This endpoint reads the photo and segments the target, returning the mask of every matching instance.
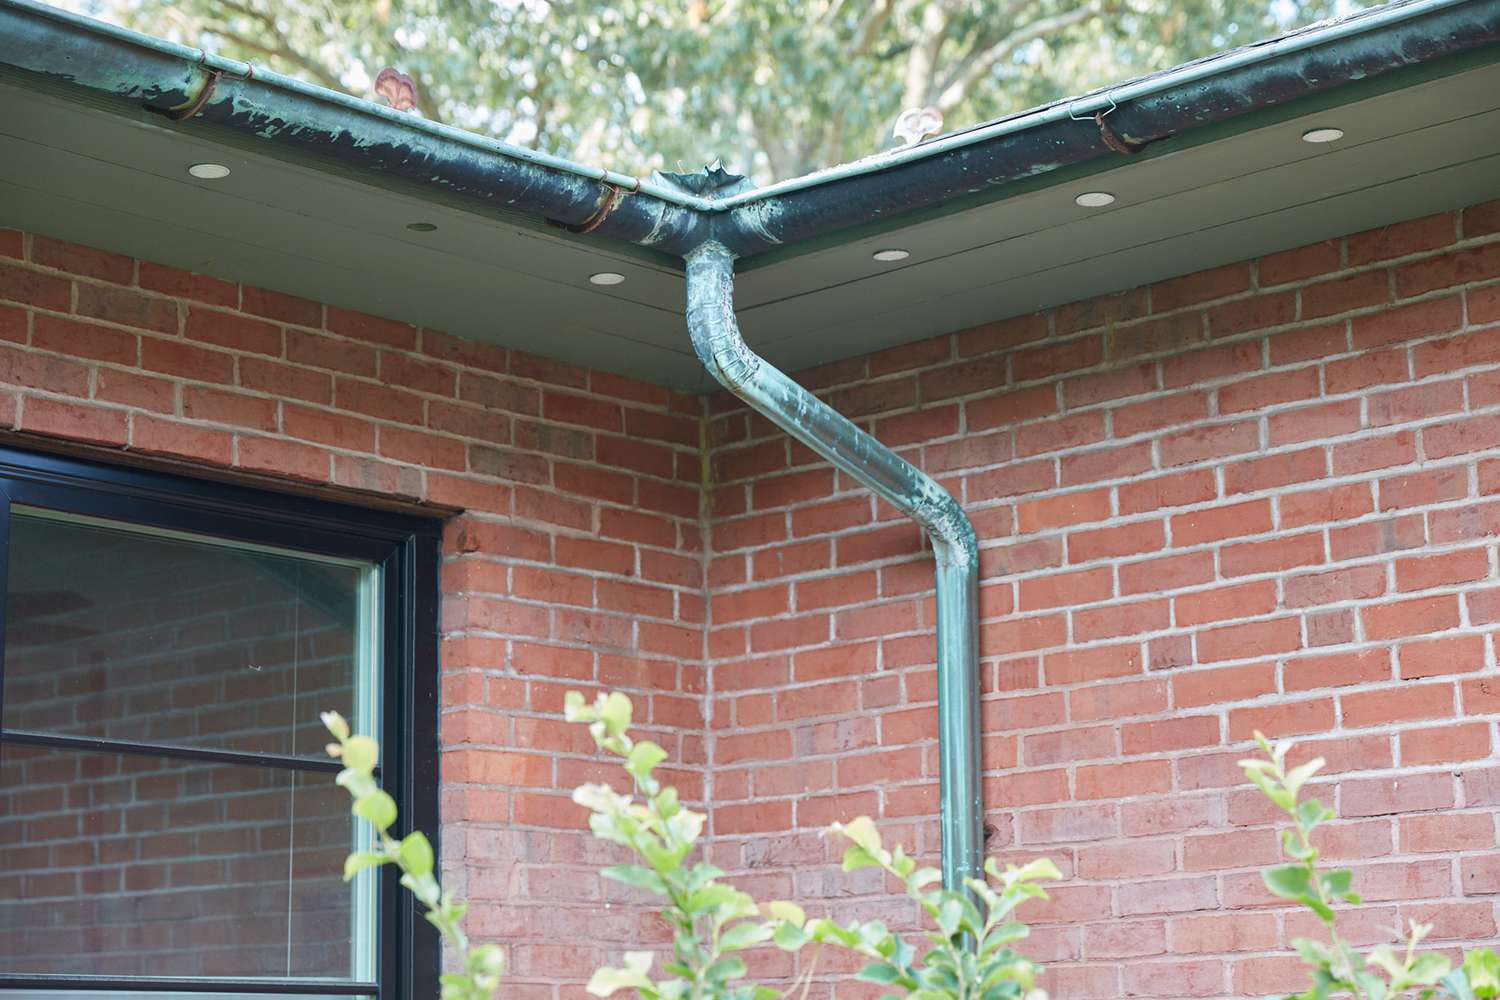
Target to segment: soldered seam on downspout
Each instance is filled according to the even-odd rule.
[[[956,500],[940,485],[757,355],[741,337],[733,305],[734,256],[722,243],[708,241],[687,254],[687,321],[696,353],[713,377],[752,408],[918,522],[932,541],[936,565],[937,653],[942,859],[944,885],[955,889],[982,870],[983,814],[980,769],[978,646],[978,544],[972,525]]]

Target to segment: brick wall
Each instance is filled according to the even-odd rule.
[[[72,447],[181,464],[188,469],[355,498],[410,500],[465,512],[447,521],[443,572],[443,862],[448,884],[476,901],[469,920],[475,935],[510,941],[514,996],[554,996],[557,981],[577,981],[610,950],[663,935],[628,906],[599,907],[616,895],[596,874],[601,852],[583,830],[583,811],[567,801],[570,788],[600,772],[587,735],[558,720],[566,689],[621,688],[636,698],[638,720],[684,764],[672,776],[691,800],[703,797],[704,730],[703,571],[700,531],[701,402],[659,388],[312,302],[33,235],[0,230],[0,433],[12,443]]]
[[[1263,896],[1254,871],[1275,854],[1267,815],[1234,770],[1250,729],[1301,736],[1331,763],[1319,792],[1345,813],[1324,847],[1356,867],[1371,904],[1352,936],[1372,942],[1399,916],[1436,920],[1438,941],[1493,940],[1500,867],[1493,822],[1500,770],[1490,768],[1495,652],[1487,624],[1500,614],[1492,536],[1499,533],[1500,347],[1500,206],[1492,203],[931,340],[805,373],[811,384],[961,494],[982,537],[985,764],[991,851],[1012,859],[1047,853],[1068,873],[1031,939],[1054,991],[1082,997],[1251,995],[1294,987],[1285,942],[1310,928]],[[444,862],[451,883],[477,900],[473,931],[510,942],[518,994],[548,998],[630,943],[664,938],[594,866],[608,855],[585,836],[565,790],[602,772],[585,738],[554,719],[567,687],[620,686],[636,696],[639,717],[684,765],[673,776],[693,798],[713,801],[714,859],[753,891],[909,924],[912,912],[870,873],[840,874],[819,826],[864,811],[929,858],[938,845],[930,560],[914,527],[769,427],[721,398],[705,420],[700,402],[634,382],[38,237],[0,232],[0,423],[11,440],[84,445],[344,495],[395,497],[466,510],[449,521],[444,570]],[[700,512],[700,433],[712,444],[711,509]],[[767,955],[769,975],[792,968]]]
[[[1435,942],[1494,941],[1500,874],[1495,825],[1500,773],[1491,760],[1499,702],[1493,624],[1500,616],[1494,537],[1500,529],[1500,203],[1493,202],[913,344],[803,373],[807,383],[960,495],[981,536],[984,778],[991,851],[1009,859],[1049,855],[1068,876],[1047,905],[1028,905],[1049,988],[1063,997],[1249,996],[1300,989],[1304,981],[1286,943],[1314,931],[1305,916],[1272,903],[1256,871],[1278,857],[1270,812],[1235,768],[1254,729],[1297,738],[1330,763],[1315,790],[1345,817],[1320,838],[1327,857],[1351,864],[1370,904],[1348,931],[1361,944],[1382,940],[1399,917],[1433,921]],[[937,851],[936,719],[930,557],[912,525],[754,416],[721,397],[710,419],[713,462],[710,653],[713,663],[711,750],[716,861],[757,888],[910,924],[911,910],[868,872],[840,875],[818,827],[863,812],[929,857]]]

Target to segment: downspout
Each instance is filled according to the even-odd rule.
[[[944,886],[960,889],[964,878],[978,876],[982,869],[983,819],[980,761],[978,650],[978,548],[974,528],[956,500],[930,477],[900,457],[753,352],[740,335],[733,304],[734,255],[720,243],[710,240],[687,254],[687,320],[695,352],[714,378],[755,410],[919,523],[932,541],[936,565],[937,650],[942,866]]]

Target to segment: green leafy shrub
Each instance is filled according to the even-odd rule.
[[[605,868],[603,875],[666,899],[664,915],[674,929],[673,958],[662,968],[671,978],[651,980],[652,952],[627,952],[625,967],[600,969],[587,986],[590,993],[604,997],[622,988],[635,988],[645,1000],[692,998],[772,998],[781,994],[769,987],[737,983],[746,973],[746,964],[734,953],[770,941],[790,952],[815,942],[846,948],[870,960],[858,977],[920,1000],[1006,1000],[1033,992],[1037,966],[1009,948],[1029,932],[1010,916],[1021,901],[1047,896],[1035,882],[1061,876],[1049,860],[1000,870],[992,859],[985,868],[999,888],[982,879],[968,879],[968,892],[933,887],[941,878],[936,868],[919,868],[900,846],[888,851],[868,816],[829,828],[851,841],[842,861],[845,872],[878,866],[899,881],[936,929],[926,934],[931,946],[919,956],[911,944],[878,920],[840,925],[826,918],[809,919],[795,903],[773,902],[762,909],[746,894],[718,881],[723,872],[709,864],[688,862],[705,823],[703,815],[681,807],[675,788],[662,785],[651,773],[667,756],[657,744],[629,737],[632,705],[624,694],[601,695],[590,705],[575,691],[566,698],[566,718],[587,724],[598,747],[623,759],[636,793],[625,796],[602,784],[583,785],[573,799],[591,810],[590,826],[597,837],[626,846],[644,863]]]
[[[574,791],[573,800],[590,810],[590,827],[596,837],[627,847],[642,863],[612,866],[602,871],[605,877],[649,892],[667,901],[662,913],[674,931],[672,959],[662,967],[668,977],[654,981],[649,974],[655,958],[653,951],[627,952],[624,967],[598,969],[588,983],[587,991],[603,998],[622,988],[633,988],[646,1000],[716,998],[731,1000],[768,1000],[781,994],[775,989],[743,981],[748,967],[737,953],[772,940],[792,950],[804,943],[796,926],[803,922],[801,910],[789,903],[774,903],[767,907],[768,921],[749,895],[718,880],[724,872],[704,862],[688,863],[706,822],[706,817],[681,805],[675,787],[662,785],[652,772],[668,755],[658,744],[629,737],[632,709],[630,699],[619,692],[600,696],[590,705],[575,691],[566,696],[565,715],[568,720],[585,723],[599,748],[620,757],[633,783],[633,794],[620,794],[606,784],[584,784]]]
[[[619,757],[633,787],[628,795],[603,784],[585,784],[572,797],[589,810],[593,835],[629,849],[638,861],[605,868],[602,875],[664,899],[663,914],[673,930],[672,954],[653,979],[654,951],[627,952],[623,967],[598,969],[586,987],[596,997],[631,988],[646,1000],[774,1000],[782,991],[746,980],[747,966],[740,953],[770,943],[792,953],[812,944],[844,948],[869,960],[857,977],[914,1000],[1046,1000],[1035,984],[1039,967],[1012,948],[1029,934],[1014,912],[1026,900],[1047,897],[1039,882],[1062,877],[1048,859],[1002,869],[990,858],[983,878],[968,878],[963,891],[942,888],[938,870],[919,866],[900,846],[887,850],[868,816],[828,828],[850,842],[842,860],[844,872],[877,867],[899,883],[931,925],[923,952],[880,921],[837,922],[808,916],[794,903],[779,901],[759,907],[749,895],[721,881],[724,872],[693,857],[707,818],[681,804],[676,790],[653,773],[668,755],[658,744],[630,737],[632,705],[623,693],[602,694],[591,704],[575,691],[566,697],[566,719],[586,724],[598,748]],[[1321,869],[1313,833],[1337,815],[1316,799],[1301,799],[1302,790],[1323,765],[1321,758],[1288,769],[1289,742],[1274,745],[1256,733],[1264,757],[1240,762],[1249,780],[1293,821],[1280,840],[1288,862],[1263,871],[1270,892],[1309,908],[1328,930],[1328,941],[1299,938],[1291,943],[1312,971],[1312,986],[1288,1000],[1322,1000],[1345,993],[1359,1000],[1390,1000],[1399,995],[1476,1000],[1500,999],[1500,959],[1490,948],[1470,951],[1456,970],[1445,955],[1418,950],[1431,928],[1413,921],[1401,946],[1380,945],[1361,955],[1338,933],[1336,906],[1359,904],[1350,869]],[[398,839],[389,832],[396,821],[396,804],[373,780],[379,747],[372,738],[354,735],[337,712],[322,715],[335,740],[327,751],[345,764],[336,781],[353,796],[352,813],[368,822],[376,835],[376,849],[349,854],[344,878],[391,863],[460,959],[463,971],[442,975],[443,1000],[491,1000],[504,970],[503,953],[493,944],[471,947],[460,926],[466,907],[438,886],[431,845],[420,831]]]
[[[368,736],[352,735],[347,721],[336,712],[324,712],[321,718],[336,742],[328,744],[327,752],[345,765],[335,781],[353,796],[352,813],[369,823],[377,837],[375,850],[353,852],[345,860],[344,877],[347,882],[362,871],[394,863],[401,872],[400,884],[413,893],[426,909],[426,917],[440,932],[459,958],[464,971],[440,976],[442,1000],[491,1000],[504,972],[504,955],[497,945],[489,944],[471,947],[460,925],[468,906],[442,890],[434,873],[435,858],[430,842],[422,832],[414,831],[398,841],[389,831],[397,819],[397,807],[390,795],[378,787],[373,775],[378,760],[379,744]]]
[[[911,944],[878,921],[857,922],[841,927],[830,920],[809,921],[803,931],[809,939],[835,943],[871,959],[857,978],[894,988],[916,1000],[1006,1000],[1027,995],[1045,1000],[1045,992],[1035,989],[1036,965],[1010,948],[1029,934],[1027,926],[1011,918],[1015,908],[1027,899],[1048,897],[1037,881],[1062,877],[1051,861],[1041,858],[1022,867],[1008,866],[1002,871],[992,857],[984,864],[988,879],[965,879],[968,892],[936,887],[942,877],[935,868],[919,868],[900,845],[888,851],[868,816],[829,828],[851,841],[842,861],[845,872],[878,866],[898,880],[936,928],[925,935],[931,946],[919,957]]]
[[[1465,1000],[1500,996],[1500,960],[1490,948],[1467,952],[1462,967],[1454,971],[1447,956],[1417,949],[1432,927],[1412,921],[1402,946],[1380,945],[1361,956],[1337,931],[1335,903],[1358,904],[1362,899],[1352,886],[1352,871],[1344,868],[1319,870],[1320,851],[1312,843],[1312,833],[1321,825],[1338,817],[1317,799],[1300,799],[1302,788],[1325,764],[1321,757],[1288,770],[1285,762],[1292,745],[1289,741],[1272,745],[1259,731],[1254,735],[1265,756],[1239,762],[1248,777],[1294,824],[1282,834],[1282,849],[1289,862],[1263,871],[1264,884],[1275,895],[1301,904],[1317,915],[1329,934],[1328,942],[1300,937],[1291,943],[1312,971],[1312,984],[1297,1000],[1324,1000],[1331,995],[1348,993],[1359,1000],[1381,1000],[1415,991],[1424,999],[1438,993]]]

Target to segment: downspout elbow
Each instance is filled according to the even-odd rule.
[[[936,612],[942,859],[944,885],[956,889],[981,872],[983,807],[980,780],[978,641],[978,546],[974,528],[958,502],[944,488],[757,355],[741,337],[733,306],[734,254],[723,245],[710,240],[687,254],[687,321],[696,354],[716,380],[772,422],[918,522],[932,540],[936,563]]]

